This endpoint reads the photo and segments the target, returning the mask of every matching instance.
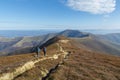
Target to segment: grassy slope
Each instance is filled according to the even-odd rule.
[[[7,66],[26,60],[29,60],[29,59],[35,58],[34,56],[36,55],[36,53],[31,53],[31,54],[20,54],[20,55],[13,55],[13,56],[3,56],[3,57],[0,57],[0,65],[1,65],[0,67]],[[52,52],[56,52],[56,45],[51,45],[49,48],[47,48],[47,51],[49,51],[49,54],[46,55],[52,55]],[[41,54],[41,56],[43,56],[43,52],[41,51],[40,55]],[[52,48],[52,51],[51,51],[51,48]],[[51,46],[53,46],[51,47]]]
[[[21,64],[23,64],[34,59],[38,59],[37,58],[33,56],[37,55],[34,53],[30,53],[32,54],[24,54],[16,55],[12,56],[0,57],[0,73],[4,72],[8,72],[11,71],[17,67]],[[51,68],[55,66],[60,62],[61,58],[60,56],[59,59],[55,60],[49,59],[51,60],[45,60],[36,64],[36,67],[31,70],[27,73],[25,73],[14,79],[17,80],[32,80],[34,79],[38,80],[39,76],[37,75],[39,75],[43,76],[45,72],[45,71],[49,71]],[[57,45],[55,44],[53,44],[48,47],[47,48],[47,57],[53,56],[55,54],[59,54]],[[44,58],[43,53],[42,51],[40,54],[41,55],[40,59]],[[26,76],[27,75],[29,76]]]
[[[91,52],[84,50],[75,50],[75,53],[71,54],[68,59],[64,62],[64,64],[59,67],[54,73],[52,73],[48,79],[49,80],[120,80],[120,57],[118,57],[102,54]]]
[[[96,52],[90,51],[83,47],[79,48],[74,44],[78,42],[74,42],[72,39],[72,41],[66,44],[62,43],[60,44],[63,48],[66,52],[67,51],[71,52],[71,55],[67,58],[69,59],[64,60],[64,63],[55,70],[48,78],[48,80],[119,80],[120,78],[120,57],[118,57],[106,54],[101,54]],[[57,60],[46,60],[42,62],[37,63],[35,68],[32,69],[15,78],[15,80],[39,80],[40,76],[42,76],[46,73],[45,72],[49,70],[57,64],[61,59],[61,58]],[[24,58],[25,60],[25,55],[21,55],[17,55],[17,56],[4,57],[0,58],[1,65],[7,65],[5,64],[7,63],[16,63],[18,59],[21,62]],[[48,56],[59,53],[58,50],[57,45],[54,43],[47,47],[47,52]],[[33,54],[26,54],[26,57],[33,58]],[[3,61],[6,60],[3,64],[2,61]],[[14,62],[15,58],[17,60]],[[22,57],[20,58],[19,56],[20,56]],[[13,62],[12,61],[13,58]]]
[[[24,37],[11,39],[9,38],[0,38],[1,41],[0,42],[1,45],[0,46],[1,49],[0,50],[1,51],[0,55],[6,55],[11,54],[11,56],[13,52],[13,54],[17,53],[15,54],[20,54],[22,52],[30,52],[29,48],[33,47],[37,45],[42,44],[46,41],[53,37],[54,36],[56,35],[54,34],[49,34],[41,36],[29,37]],[[5,43],[4,41],[5,39]]]
[[[119,50],[120,46],[116,45],[104,40],[100,40],[89,37],[85,38],[81,38],[83,39],[79,38],[74,38],[72,39],[78,42],[79,45],[79,43],[82,44],[88,48],[94,51],[100,52],[107,53],[115,55],[120,55],[120,48]]]
[[[120,45],[120,33],[114,33],[112,34],[101,35],[98,37],[101,37],[103,39],[108,40],[112,42]]]
[[[96,52],[85,50],[87,49],[79,48],[75,45],[73,44],[77,43],[72,41],[71,44],[67,45],[61,44],[65,50],[66,50],[71,52],[71,54],[58,69],[49,76],[48,80],[119,80],[120,78],[120,57],[118,57],[106,54],[101,54]]]

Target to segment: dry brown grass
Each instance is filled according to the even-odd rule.
[[[34,53],[32,54],[24,54],[20,55],[8,56],[0,57],[0,70],[5,69],[7,67],[14,66],[22,62],[27,61],[33,58],[34,58]]]
[[[20,75],[13,80],[38,80],[45,76],[44,74],[46,73],[47,75],[46,71],[48,71],[56,66],[59,62],[63,60],[63,58],[61,55],[59,58],[55,60],[53,59],[45,60],[36,64],[36,65],[37,66],[32,69],[26,72],[21,75]],[[47,47],[47,56],[51,56],[54,54],[61,54],[59,53],[61,52],[57,53],[58,51],[57,52],[58,47],[57,49],[57,44],[53,44]]]
[[[37,63],[35,68],[32,69],[26,72],[14,79],[15,80],[38,80],[46,75],[44,74],[47,74],[47,70],[48,71],[52,68],[54,67],[59,63],[60,59],[56,60],[47,60]]]
[[[64,65],[63,65],[54,73],[50,76],[48,80],[51,80],[52,77],[52,80],[120,80],[120,57],[108,55],[106,54],[102,54],[94,52],[92,52],[82,49],[75,49],[74,53],[70,55],[68,59],[64,62]],[[72,50],[73,52],[73,49]]]
[[[24,64],[29,61],[37,59],[35,56],[36,54],[34,53],[30,53],[32,54],[23,54],[19,55],[9,56],[0,57],[0,73],[10,72],[12,71],[19,66],[20,66]],[[16,79],[21,80],[30,80],[37,79],[44,74],[41,73],[42,70],[44,73],[44,70],[48,70],[48,71],[53,67],[57,65],[62,59],[61,58],[63,57],[59,57],[59,59],[55,60],[47,60],[40,62],[36,64],[36,67],[29,71],[24,73],[25,74],[20,75],[16,78],[14,79],[18,80]],[[56,43],[54,44],[53,44],[47,47],[47,57],[51,56],[51,58],[54,54],[58,54],[61,52],[58,52],[58,47]],[[40,57],[41,59],[45,56],[42,55],[44,55],[42,51],[40,53]],[[31,76],[32,75],[34,76]]]
[[[71,55],[67,58],[69,59],[65,59],[63,64],[56,69],[48,78],[48,80],[120,80],[120,57],[104,54],[94,52],[84,49],[84,47],[80,48],[78,48],[75,44],[74,46],[74,41],[70,41],[70,42],[66,44],[60,43],[59,43],[65,51],[71,52]],[[60,59],[54,60],[46,60],[38,63],[35,65],[37,66],[32,69],[15,78],[15,80],[39,80],[40,78],[41,77],[46,75],[42,74],[46,72],[46,70],[48,71],[56,65],[62,60],[63,60],[63,57],[58,58]],[[16,62],[21,61],[27,57],[28,59],[33,58],[33,55],[35,54],[27,54],[25,55],[19,55],[7,57],[4,57],[0,58],[0,64],[5,65],[9,64],[10,63],[18,63]],[[47,47],[47,55],[50,56],[54,54],[59,54],[62,52],[58,52],[57,44],[55,43]],[[42,51],[41,54],[43,55]],[[16,61],[17,60],[19,61]]]
[[[6,67],[10,67],[9,66],[18,64],[22,62],[31,60],[35,58],[36,53],[30,53],[26,54],[23,54],[10,56],[6,56],[0,57],[0,70]],[[50,55],[48,56],[55,54],[57,51],[57,45],[50,45],[47,49],[47,55]],[[40,56],[44,57],[42,56],[44,55],[41,49]]]

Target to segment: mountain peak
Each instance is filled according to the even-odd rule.
[[[86,37],[90,35],[87,33],[81,32],[78,30],[71,30],[67,29],[69,30],[65,30],[59,33],[58,35],[60,35],[68,37],[77,37],[81,38],[82,37]]]

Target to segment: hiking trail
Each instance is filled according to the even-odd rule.
[[[64,51],[62,47],[62,45],[61,47],[59,43],[56,43],[56,44],[58,47],[58,51],[62,53],[60,54],[55,54],[52,56],[43,57],[41,60],[40,58],[29,61],[25,63],[24,64],[17,67],[10,72],[2,72],[0,75],[0,80],[13,80],[13,79],[27,71],[28,71],[33,68],[36,67],[35,64],[41,61],[52,59],[56,60],[57,59],[59,58],[57,57],[63,56],[63,59],[66,58],[66,57],[68,53],[69,52]],[[43,80],[43,77],[45,77],[51,72],[49,71],[48,70],[40,80]],[[63,41],[63,43],[67,43],[69,41],[65,42],[67,41]],[[55,66],[57,66],[60,64],[58,63],[59,64]]]

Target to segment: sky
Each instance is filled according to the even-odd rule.
[[[48,29],[120,29],[120,0],[0,0],[0,30],[31,30]]]

